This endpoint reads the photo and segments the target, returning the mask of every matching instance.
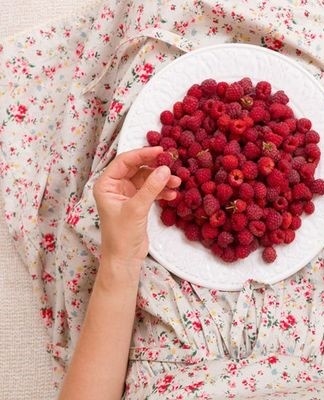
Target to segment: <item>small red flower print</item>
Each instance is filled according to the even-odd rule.
[[[53,252],[55,249],[56,244],[55,241],[54,235],[50,233],[46,234],[43,237],[42,243],[41,243],[43,248],[49,252]]]
[[[10,105],[8,109],[7,110],[7,114],[10,116],[8,117],[13,119],[18,123],[22,123],[25,118],[28,110],[26,106],[22,104],[17,104],[19,105]]]
[[[185,391],[192,393],[197,391],[198,389],[204,385],[204,382],[202,381],[198,381],[200,382],[196,382],[185,387]]]
[[[287,323],[291,326],[295,325],[296,324],[296,320],[294,316],[290,314],[287,316]]]
[[[132,71],[133,75],[135,80],[139,81],[144,84],[147,83],[150,78],[153,74],[155,69],[153,65],[149,63],[142,63],[144,64],[139,64],[135,66],[135,67]]]
[[[266,35],[262,40],[263,44],[268,48],[275,51],[280,51],[284,46],[284,37],[283,35],[274,37],[275,36],[270,35]]]
[[[81,58],[83,54],[84,48],[84,43],[80,43],[80,41],[77,45],[75,52],[76,56],[79,58]]]
[[[274,364],[278,362],[278,358],[275,356],[271,356],[267,358],[268,363],[270,364]]]
[[[202,326],[200,321],[194,321],[192,324],[195,331],[198,332],[202,330]]]
[[[51,307],[47,307],[49,308],[42,308],[41,311],[41,316],[45,322],[45,324],[47,327],[51,327],[53,322],[53,312]]]
[[[229,363],[227,366],[227,370],[230,374],[235,375],[237,371],[237,364],[233,363]]]
[[[324,340],[323,338],[320,344],[320,354],[323,355],[324,353]]]

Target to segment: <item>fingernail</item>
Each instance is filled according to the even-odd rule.
[[[159,179],[164,180],[170,175],[170,169],[166,166],[162,166],[156,169],[156,175]]]

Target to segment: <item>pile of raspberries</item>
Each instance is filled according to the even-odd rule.
[[[147,131],[147,140],[150,146],[162,146],[164,151],[158,156],[157,165],[167,165],[182,181],[175,199],[171,201],[160,200],[162,222],[167,226],[175,225],[183,231],[188,240],[199,241],[225,262],[229,263],[245,258],[259,247],[263,248],[262,257],[265,262],[272,263],[277,256],[274,246],[291,243],[295,238],[295,233],[301,225],[303,213],[310,214],[314,212],[313,194],[324,195],[324,181],[313,177],[320,159],[319,134],[313,130],[311,121],[306,118],[297,119],[289,105],[289,99],[282,89],[273,94],[270,82],[260,81],[254,86],[250,78],[246,77],[234,83],[218,82],[211,78],[190,87],[182,101],[177,101],[173,106],[173,111],[165,110],[160,114],[161,131]]]

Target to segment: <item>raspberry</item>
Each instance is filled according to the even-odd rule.
[[[216,183],[212,181],[206,181],[208,182],[204,182],[201,186],[201,189],[203,193],[207,194],[211,194],[215,192],[216,187]]]
[[[272,119],[277,120],[285,119],[294,117],[293,116],[293,113],[291,109],[286,105],[279,103],[274,103],[270,105],[269,110],[270,114]]]
[[[160,115],[160,120],[163,125],[172,125],[174,121],[174,116],[172,112],[168,110],[164,110]]]
[[[266,132],[264,135],[264,140],[267,142],[271,142],[275,144],[277,148],[279,148],[283,141],[283,137],[270,131],[271,132]]]
[[[243,89],[245,95],[251,93],[253,89],[253,85],[251,79],[247,77],[245,77],[239,81],[239,83]]]
[[[309,188],[303,183],[297,183],[292,189],[292,193],[293,199],[298,200],[311,200],[312,196],[312,194]]]
[[[285,122],[289,127],[290,133],[294,133],[296,131],[297,127],[297,122],[296,118],[289,118],[285,120]]]
[[[219,257],[222,257],[224,250],[223,248],[219,247],[217,243],[213,243],[211,247],[210,248],[213,254]]]
[[[165,152],[165,151],[161,153],[157,156],[157,165],[160,166],[165,165],[169,167],[171,166],[174,160],[172,156],[169,152]]]
[[[204,239],[215,239],[218,235],[218,229],[214,227],[211,226],[209,222],[207,222],[203,224],[201,230],[201,234]]]
[[[182,133],[182,130],[180,126],[176,125],[175,127],[174,125],[170,131],[169,136],[175,140],[178,141],[178,140]]]
[[[304,210],[304,205],[303,201],[294,201],[290,203],[290,205],[289,209],[292,215],[294,216],[298,216],[302,215],[302,214]]]
[[[172,200],[167,201],[167,206],[171,207],[172,208],[177,208],[180,202],[182,201],[183,197],[183,193],[179,191],[176,192],[176,197]]]
[[[205,129],[207,133],[211,133],[210,134],[214,132],[216,127],[216,124],[214,119],[208,116],[204,118],[203,123],[202,125],[204,129]]]
[[[194,209],[198,208],[201,204],[202,202],[202,198],[198,189],[196,188],[192,188],[185,192],[184,196],[184,200],[186,204],[189,208]]]
[[[201,167],[206,168],[212,168],[213,166],[213,160],[212,156],[208,150],[205,150],[198,153],[197,156],[198,165]]]
[[[280,159],[277,164],[277,166],[278,170],[282,172],[285,176],[288,176],[292,169],[291,163],[288,160],[284,159]]]
[[[293,139],[294,137],[297,141],[297,147],[304,147],[305,143],[305,136],[307,135],[298,132],[294,134]]]
[[[234,214],[235,212],[240,213],[246,210],[247,205],[246,202],[240,199],[238,199],[230,203],[230,205],[225,208],[228,210],[232,210]]]
[[[317,166],[313,163],[306,163],[300,167],[299,173],[305,182],[309,182],[313,180],[316,167]]]
[[[188,95],[184,97],[183,102],[183,110],[185,114],[187,114],[192,115],[198,108],[198,100],[196,97],[190,96],[189,97]]]
[[[208,194],[204,197],[203,202],[203,206],[207,216],[210,216],[220,209],[220,205],[218,199],[213,196],[214,195]]]
[[[285,233],[283,230],[279,229],[275,230],[274,230],[269,233],[269,237],[272,243],[275,244],[280,244],[284,243],[285,239]]]
[[[184,231],[186,238],[191,241],[199,241],[201,236],[200,233],[200,227],[193,223],[189,223],[185,228]]]
[[[238,245],[235,249],[235,254],[238,259],[244,259],[244,258],[248,257],[251,252],[250,247],[248,246]]]
[[[320,139],[320,135],[315,131],[313,130],[311,130],[307,132],[305,136],[305,140],[306,144],[311,143],[315,143],[315,144],[319,143]]]
[[[243,153],[245,156],[247,160],[254,160],[260,157],[261,153],[261,151],[259,147],[254,143],[253,142],[249,142],[244,146],[243,151]]]
[[[254,195],[256,199],[264,199],[266,197],[267,193],[267,189],[265,185],[261,182],[256,182],[254,186]]]
[[[190,96],[194,97],[198,99],[200,99],[202,97],[203,93],[201,88],[199,84],[195,84],[191,86],[187,92],[187,95]]]
[[[187,151],[187,157],[193,158],[191,157],[196,157],[199,152],[202,151],[202,147],[200,143],[196,142],[193,142],[189,147]]]
[[[320,179],[315,179],[312,183],[311,181],[310,188],[311,192],[315,194],[324,195],[324,180]]]
[[[288,97],[283,90],[280,90],[276,92],[271,96],[271,102],[274,103],[280,103],[285,105],[286,104],[289,102],[289,98]]]
[[[226,144],[224,148],[223,154],[226,155],[234,155],[239,154],[241,150],[240,148],[240,144],[236,140],[232,140]]]
[[[187,148],[193,143],[194,143],[195,139],[194,134],[190,131],[186,130],[182,132],[178,140],[179,144],[184,147]]]
[[[251,200],[254,196],[254,190],[252,186],[248,183],[242,183],[239,188],[239,193],[240,199],[247,201]]]
[[[249,116],[255,123],[262,122],[264,122],[267,118],[266,111],[263,107],[257,106],[254,105],[250,111]]]
[[[223,112],[224,113],[228,114],[232,119],[239,118],[241,114],[242,110],[242,109],[241,105],[237,102],[228,103],[225,105],[221,102],[217,102],[223,105],[225,109]]]
[[[217,88],[217,82],[213,79],[205,79],[201,84],[201,86],[200,86],[204,96],[209,97],[214,96],[212,95],[216,94]]]
[[[262,142],[262,154],[263,156],[272,158],[275,161],[279,161],[280,159],[280,153],[275,144],[271,142]]]
[[[276,250],[272,247],[265,247],[262,253],[262,258],[266,263],[270,263],[274,262],[277,257]]]
[[[231,220],[232,228],[234,231],[241,231],[247,226],[248,220],[245,214],[241,213],[235,213],[231,216]]]
[[[176,102],[173,106],[173,114],[176,119],[180,119],[182,118],[184,114],[183,109],[183,103],[181,102]]]
[[[172,126],[170,125],[163,125],[161,129],[161,136],[164,137],[169,137],[172,129]]]
[[[258,169],[257,164],[252,161],[248,161],[244,162],[241,169],[245,179],[253,180],[257,177],[258,173]]]
[[[298,171],[301,167],[302,165],[306,164],[306,161],[304,157],[300,156],[296,157],[294,157],[291,163],[292,168]]]
[[[252,242],[254,237],[251,232],[247,229],[243,229],[237,233],[237,239],[240,244],[246,246],[250,245]]]
[[[211,103],[212,105],[210,109],[209,108],[209,113],[212,118],[216,120],[222,115],[225,113],[227,108],[226,108],[224,103],[220,101],[215,101]]]
[[[220,82],[217,84],[216,91],[217,95],[222,98],[223,97],[224,97],[226,91],[229,85],[227,82]]]
[[[288,244],[292,242],[295,238],[295,232],[293,230],[289,229],[285,230],[287,231],[283,231],[285,232],[285,236],[284,243]]]
[[[201,226],[208,220],[208,216],[207,216],[203,207],[201,206],[196,209],[195,209],[193,214],[194,214],[196,224],[200,226]]]
[[[301,224],[301,220],[299,216],[293,216],[292,219],[291,226],[290,224],[290,229],[294,230],[298,230],[300,228]]]
[[[279,123],[275,123],[272,125],[272,129],[274,133],[279,135],[284,138],[288,136],[290,133],[289,125],[285,122],[277,122]]]
[[[226,131],[231,122],[231,118],[226,114],[224,114],[218,119],[217,123],[219,130],[224,131]]]
[[[174,148],[176,147],[176,143],[173,138],[167,137],[162,137],[160,141],[160,146],[162,146],[165,151],[169,149],[170,148]]]
[[[177,215],[183,219],[188,217],[191,216],[192,213],[190,208],[186,205],[184,201],[180,201],[180,202],[177,207]]]
[[[228,182],[232,187],[236,187],[240,186],[243,182],[244,176],[241,170],[237,169],[233,169],[228,175]]]
[[[184,115],[181,119],[180,117],[179,123],[180,127],[185,129],[187,126],[188,119],[191,117],[188,115]]]
[[[208,168],[200,168],[196,171],[195,176],[195,177],[199,185],[203,185],[202,184],[211,180],[211,170]]]
[[[310,143],[305,146],[305,152],[307,157],[307,161],[312,162],[320,160],[321,152],[317,144],[311,143]]]
[[[268,186],[274,188],[278,187],[283,190],[287,190],[288,188],[288,181],[287,179],[282,172],[275,168],[274,168],[267,177],[266,179]]]
[[[190,176],[190,172],[187,168],[180,166],[176,171],[176,175],[180,178],[182,182],[184,182],[188,180]]]
[[[282,211],[286,209],[287,209],[288,205],[288,201],[285,197],[281,196],[279,196],[273,203],[273,205],[274,209],[278,211]]]
[[[223,168],[227,171],[230,171],[238,167],[239,163],[238,158],[234,155],[229,154],[224,156],[221,161],[222,163]]]
[[[288,174],[288,180],[290,184],[295,184],[300,182],[300,176],[298,172],[296,170],[292,169]]]
[[[202,122],[204,118],[204,114],[202,111],[198,110],[194,113],[194,114],[189,117],[187,121],[187,128],[193,132],[196,132],[201,126]]]
[[[226,143],[227,145],[227,140],[225,135],[221,133],[217,133],[214,137],[211,138],[210,143],[211,149],[215,151],[217,153],[222,153],[224,150]]]
[[[273,160],[269,157],[261,157],[258,161],[258,170],[260,174],[265,176],[270,174],[273,169],[275,165]]]
[[[161,138],[161,134],[159,132],[150,130],[152,131],[148,131],[146,137],[148,142],[151,146],[155,146],[159,145]]]
[[[285,210],[282,214],[282,221],[281,228],[284,229],[284,230],[289,228],[292,220],[292,214],[290,212],[286,211]]]
[[[283,219],[281,214],[273,209],[269,209],[269,211],[265,220],[265,223],[268,230],[273,231],[271,230],[276,230],[281,226],[282,222]]]
[[[309,201],[304,204],[304,212],[307,214],[312,214],[315,210],[315,206],[313,202],[311,201]]]
[[[220,183],[224,183],[227,179],[228,174],[227,173],[224,169],[219,169],[215,175],[215,179],[214,177],[215,182],[219,184]]]
[[[228,232],[223,231],[221,232],[220,232],[217,238],[217,243],[219,247],[225,248],[230,244],[234,242],[234,238],[232,234]]]
[[[271,90],[272,90],[270,83],[269,83],[265,81],[261,81],[257,83],[255,89],[256,98],[259,99],[263,100],[267,100],[268,98],[271,94]]]
[[[220,209],[221,210],[216,211],[216,213],[211,216],[209,221],[211,225],[211,226],[216,227],[223,226],[226,220],[226,215],[224,211]]]
[[[246,211],[246,215],[249,220],[258,220],[263,217],[263,211],[261,207],[254,203],[252,203],[248,205]]]
[[[231,84],[230,84],[226,90],[225,93],[225,98],[228,102],[232,102],[239,101],[242,96],[244,95],[244,91],[242,86],[239,83],[235,82]]]
[[[292,153],[295,151],[299,144],[299,142],[298,138],[291,136],[285,139],[283,143],[282,148],[286,153]]]
[[[171,226],[175,224],[176,222],[177,214],[175,209],[173,208],[166,208],[164,209],[163,209],[160,217],[164,225],[169,226]]]
[[[279,196],[279,192],[278,192],[277,188],[272,188],[268,187],[267,189],[267,193],[266,198],[268,202],[273,202],[277,200]]]
[[[227,202],[231,197],[233,194],[233,189],[227,184],[221,183],[216,187],[216,191],[217,197],[220,203],[223,204]]]
[[[229,263],[233,262],[237,260],[237,258],[235,254],[235,250],[231,247],[226,247],[223,252],[223,253],[221,257],[224,262],[229,262]]]
[[[197,171],[199,167],[198,164],[198,160],[197,162],[196,158],[190,158],[187,160],[188,168],[191,174],[195,174]]]
[[[297,130],[302,133],[306,133],[307,132],[311,129],[312,125],[311,121],[309,119],[305,118],[302,118],[297,120]]]
[[[237,120],[233,120],[230,125],[230,132],[234,134],[235,135],[242,135],[245,131],[247,129],[247,125],[245,121],[242,119],[235,119]]]
[[[259,220],[253,220],[249,222],[248,227],[249,231],[256,237],[262,237],[266,229],[265,223]]]

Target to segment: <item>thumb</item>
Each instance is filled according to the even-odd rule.
[[[144,183],[141,188],[135,195],[132,199],[133,206],[142,209],[146,214],[149,210],[152,204],[159,194],[165,187],[171,175],[170,169],[166,166],[160,166],[153,171],[148,177]]]

